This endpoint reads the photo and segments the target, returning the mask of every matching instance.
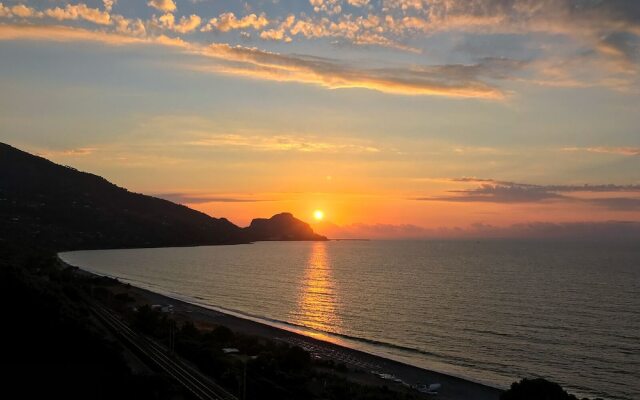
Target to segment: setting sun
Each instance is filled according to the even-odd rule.
[[[314,212],[314,216],[315,220],[319,221],[323,219],[324,217],[324,212],[321,210],[315,210]]]

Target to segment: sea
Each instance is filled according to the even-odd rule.
[[[628,400],[640,399],[640,244],[489,240],[473,241],[415,241],[394,241],[262,242],[244,245],[61,252],[60,257],[68,263],[97,274],[119,278],[123,282],[203,306],[248,318],[406,363],[505,389],[514,381],[526,377],[543,377],[559,383],[578,397]]]

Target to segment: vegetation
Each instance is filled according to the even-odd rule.
[[[540,378],[536,379],[523,379],[518,382],[514,382],[509,390],[506,391],[501,395],[500,400],[578,400],[577,396],[567,393],[559,384]]]
[[[241,397],[246,376],[246,399],[318,399],[337,400],[344,399],[365,400],[417,399],[419,395],[408,391],[399,391],[383,386],[369,386],[358,384],[346,378],[347,369],[344,365],[325,360],[313,360],[308,352],[299,347],[259,337],[237,333],[223,326],[205,330],[198,329],[191,321],[177,321],[165,313],[146,305],[135,308],[127,307],[121,312],[132,326],[168,346],[170,332],[175,331],[174,343],[177,354],[193,363],[203,372],[212,377],[227,390]],[[107,290],[107,296],[101,296],[103,302],[110,308],[117,308],[121,303],[122,293],[115,294]],[[93,278],[94,293],[104,293],[95,289],[112,287],[113,282],[102,278]],[[224,354],[223,348],[233,348],[239,351],[235,354]]]
[[[109,399],[119,398],[154,399],[182,398],[179,389],[169,380],[159,375],[132,374],[122,355],[119,345],[106,337],[104,331],[99,328],[78,298],[83,289],[70,274],[57,268],[55,258],[49,253],[30,250],[19,251],[15,246],[9,255],[5,249],[0,256],[0,300],[3,305],[3,327],[0,331],[0,339],[3,344],[3,391],[22,398]]]

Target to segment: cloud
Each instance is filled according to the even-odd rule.
[[[262,31],[260,34],[260,38],[266,40],[280,41],[287,42],[291,42],[292,40],[291,38],[284,33],[284,30],[278,29],[269,29],[271,30]]]
[[[314,230],[333,239],[381,239],[420,238],[432,237],[436,230],[429,229],[411,224],[401,224],[397,225],[389,224],[373,224],[357,223],[341,226],[327,222],[313,225]]]
[[[627,156],[640,156],[640,147],[608,147],[601,146],[597,147],[567,147],[562,149],[562,151],[573,152],[584,152],[604,154],[611,154]]]
[[[125,45],[153,43],[153,40],[140,38],[116,33],[112,33],[100,31],[95,31],[79,28],[75,28],[64,26],[48,26],[26,25],[0,25],[0,40],[27,40],[42,41],[65,42],[80,42],[84,41],[91,42],[96,42],[108,45]]]
[[[188,17],[181,17],[180,22],[174,26],[174,31],[181,33],[188,33],[194,31],[201,23],[201,18],[194,14],[193,14]]]
[[[271,201],[264,199],[244,198],[220,196],[218,195],[186,193],[161,193],[153,195],[179,204],[191,204],[214,203],[237,203],[256,202]]]
[[[480,202],[503,203],[523,203],[536,202],[548,200],[562,199],[566,197],[550,190],[547,187],[506,182],[498,182],[484,181],[480,186],[472,189],[462,190],[451,190],[452,195],[437,197],[430,197],[418,198],[415,200],[432,201],[463,202]]]
[[[338,139],[331,141],[311,136],[306,137],[293,135],[268,135],[270,136],[256,135],[220,134],[213,134],[204,136],[198,139],[186,143],[193,146],[208,147],[222,147],[240,148],[258,151],[293,151],[307,153],[378,153],[380,149],[366,143],[352,142],[350,143],[343,139]]]
[[[313,8],[314,12],[318,13],[322,12],[329,15],[338,14],[342,12],[342,8],[340,4],[340,0],[309,0],[309,2]]]
[[[86,156],[93,155],[98,149],[94,147],[80,147],[76,148],[61,150],[46,150],[36,151],[36,154],[43,157],[82,157]]]
[[[524,63],[506,59],[485,59],[475,64],[438,65],[383,68],[358,68],[334,59],[300,55],[288,55],[264,51],[259,49],[220,43],[204,46],[165,36],[148,36],[144,38],[133,37],[117,33],[58,26],[6,25],[0,25],[0,39],[6,40],[85,41],[96,41],[111,45],[136,44],[160,44],[182,49],[185,53],[198,55],[215,62],[182,64],[186,69],[282,82],[292,82],[312,84],[332,89],[347,88],[358,88],[374,90],[385,93],[418,96],[424,95],[495,100],[504,99],[508,93],[487,82],[504,78],[508,71],[519,69]]]
[[[418,197],[413,200],[426,201],[436,201],[466,203],[501,203],[508,204],[554,202],[554,201],[577,202],[589,204],[617,211],[640,210],[640,197],[636,197],[640,192],[640,185],[618,185],[614,184],[594,185],[537,185],[504,181],[499,181],[491,179],[465,178],[451,179],[455,182],[475,184],[479,185],[471,189],[453,190],[449,191],[449,195],[430,197]],[[635,196],[627,197],[612,196],[618,193],[629,193]],[[597,194],[601,197],[585,197],[584,194]]]
[[[385,29],[382,18],[374,14],[369,14],[366,16],[355,16],[351,14],[346,14],[339,17],[336,21],[326,18],[316,19],[306,16],[303,18],[299,18],[296,22],[286,29],[291,36],[302,36],[306,38],[323,38],[327,37],[343,39],[352,44],[367,46],[378,46],[416,53],[422,53],[421,49],[415,48],[402,43],[392,36]]]
[[[640,198],[616,197],[611,197],[607,198],[598,198],[588,200],[592,203],[603,207],[609,209],[623,211],[640,211]]]
[[[113,8],[114,5],[116,4],[117,0],[103,0],[103,4],[106,11],[111,12]]]
[[[387,93],[407,95],[424,95],[489,99],[494,100],[503,99],[507,94],[488,83],[484,79],[500,79],[506,70],[520,68],[522,64],[513,60],[497,59],[487,59],[472,65],[455,65],[413,66],[409,68],[389,68],[367,69],[355,68],[332,59],[297,55],[284,55],[241,46],[231,46],[227,44],[214,44],[202,49],[201,54],[224,62],[211,66],[201,66],[194,69],[277,81],[310,83],[333,89],[344,88],[364,88]]]
[[[154,17],[152,20],[152,26],[180,33],[185,34],[195,31],[202,22],[201,18],[197,15],[193,14],[188,17],[183,15],[177,23],[174,15],[170,13],[166,13],[158,17]]]
[[[291,14],[286,17],[279,25],[277,28],[272,29],[260,32],[260,38],[267,40],[271,40],[289,42],[293,40],[288,36],[286,32],[292,27],[295,21],[295,16]]]
[[[630,86],[638,81],[640,74],[638,67],[640,48],[640,14],[638,2],[619,0],[598,1],[590,0],[567,0],[545,1],[519,0],[386,0],[377,3],[364,0],[310,0],[309,4],[318,14],[290,14],[278,25],[263,14],[253,13],[240,17],[232,12],[224,12],[209,21],[201,30],[227,32],[238,29],[250,29],[261,30],[258,36],[265,40],[289,42],[298,37],[310,38],[333,38],[333,43],[383,47],[418,53],[425,49],[410,45],[435,34],[465,32],[476,36],[500,34],[527,36],[548,36],[537,42],[546,44],[537,48],[537,54],[524,57],[529,74],[514,74],[518,71],[509,71],[509,78],[536,85],[573,87],[602,86],[617,90],[631,90]],[[11,7],[0,6],[0,17],[40,18],[41,14],[62,20],[75,20],[82,19],[107,26],[115,16],[109,16],[115,1],[105,0],[103,11],[81,3],[39,11],[22,4]],[[193,14],[183,20],[176,17],[173,30],[180,33],[191,32],[202,24],[199,15]],[[177,7],[173,0],[149,0],[148,5],[172,16]],[[349,4],[349,12],[341,12],[343,4]],[[137,32],[142,32],[138,24]],[[122,18],[137,19],[130,16]]]
[[[164,12],[172,12],[176,10],[176,6],[173,0],[151,0],[146,4],[149,6],[157,9]]]
[[[314,224],[314,230],[333,239],[488,239],[507,238],[569,240],[624,241],[635,241],[640,240],[640,222],[632,221],[569,222],[565,223],[543,222],[520,223],[507,226],[495,226],[490,224],[479,222],[466,227],[445,227],[431,228],[408,224],[397,225],[389,224],[366,224],[360,223],[341,226],[329,223]]]
[[[202,30],[206,32],[215,29],[222,32],[226,32],[237,29],[242,29],[251,28],[258,30],[266,26],[270,23],[264,14],[259,15],[251,14],[245,16],[239,19],[231,12],[220,14],[217,18],[212,18]]]
[[[43,16],[41,15],[43,14],[30,7],[26,6],[23,4],[19,4],[10,8],[10,11],[11,15],[16,16],[22,18],[39,17]]]
[[[350,5],[357,7],[362,7],[367,5],[368,3],[369,5],[369,0],[347,0],[347,3]]]
[[[45,15],[43,13],[31,7],[27,6],[23,4],[18,4],[11,7],[5,6],[0,1],[0,17],[5,18],[10,18],[14,17],[26,19],[29,18],[41,18]]]
[[[75,20],[82,19],[100,25],[110,25],[112,22],[111,17],[108,11],[103,11],[96,8],[91,8],[84,4],[80,3],[75,5],[68,4],[63,8],[57,7],[45,10],[44,14],[49,17],[62,21],[63,20]]]
[[[515,224],[507,227],[498,227],[487,224],[478,223],[472,226],[467,235],[472,237],[505,238],[530,238],[549,239],[580,240],[594,240],[599,242],[606,241],[635,241],[640,239],[640,222],[634,221],[606,221],[602,222],[570,222],[566,223],[544,222],[535,222]]]
[[[12,7],[0,6],[0,16],[11,18],[53,18],[60,21],[81,20],[112,27],[104,31],[139,37],[156,34],[163,30],[189,35],[196,30],[226,32],[235,30],[252,29],[260,31],[256,36],[264,40],[290,42],[297,38],[331,38],[333,43],[383,47],[417,53],[423,50],[409,44],[418,43],[419,35],[428,36],[436,33],[465,31],[478,35],[501,33],[516,35],[565,35],[575,41],[571,51],[552,51],[557,40],[540,50],[540,54],[517,60],[497,57],[474,57],[461,64],[379,64],[375,67],[327,58],[270,53],[259,49],[216,43],[209,47],[197,42],[184,43],[185,52],[197,53],[217,60],[209,65],[193,65],[191,69],[283,82],[298,82],[317,85],[327,88],[364,88],[392,94],[440,96],[497,100],[507,98],[510,92],[501,87],[510,82],[522,82],[550,87],[558,86],[571,87],[605,86],[617,90],[632,90],[640,77],[638,69],[638,55],[640,51],[640,12],[638,6],[619,1],[597,2],[582,0],[566,0],[538,2],[527,0],[435,0],[427,2],[420,0],[384,0],[381,8],[376,4],[364,1],[347,1],[359,9],[329,17],[324,15],[290,14],[271,21],[263,12],[237,16],[232,12],[223,12],[202,26],[202,18],[196,14],[179,17],[174,15],[175,3],[171,0],[150,0],[149,5],[165,13],[147,20],[110,14],[115,2],[107,0],[103,9],[93,8],[81,3],[39,11],[21,4]],[[324,13],[330,12],[346,2],[313,0],[310,4]],[[168,36],[158,40],[152,36],[147,36],[150,42],[168,41]]]
[[[147,32],[145,25],[139,18],[134,20],[126,18],[122,16],[118,15],[113,15],[112,18],[114,22],[116,32],[121,34],[135,36],[145,36]]]
[[[611,192],[640,192],[640,185],[628,184],[630,185],[606,184],[594,184],[574,185],[539,185],[489,179],[469,177],[449,179],[453,182],[472,183],[480,183],[485,185],[483,186],[505,186],[510,187],[533,188],[541,189],[554,192],[590,192],[594,193]]]

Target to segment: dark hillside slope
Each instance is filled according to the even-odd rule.
[[[241,229],[225,219],[217,219],[184,206],[160,199],[127,191],[98,176],[56,164],[43,158],[24,152],[0,142],[0,242],[23,240],[33,243],[37,241],[57,250],[72,249],[175,246],[238,243],[246,242],[246,235]]]

